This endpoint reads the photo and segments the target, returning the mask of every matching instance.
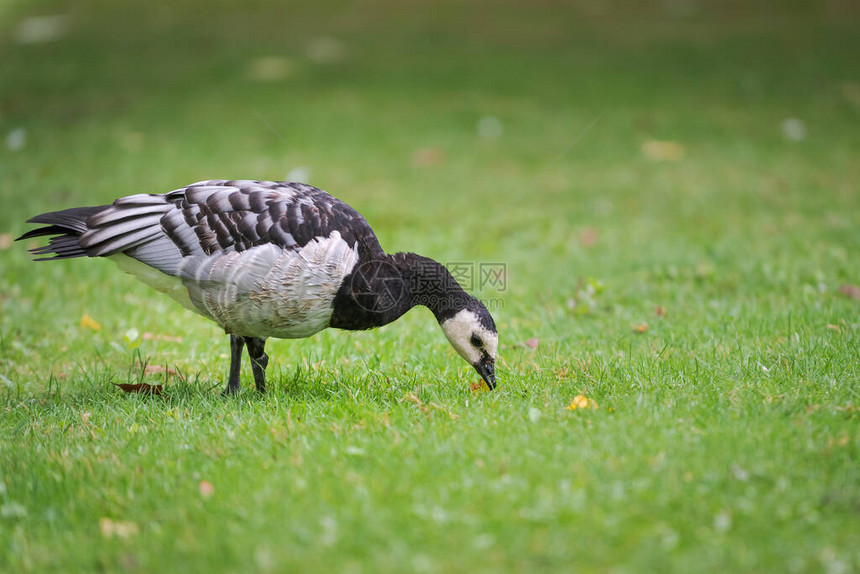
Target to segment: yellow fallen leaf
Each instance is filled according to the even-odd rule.
[[[642,324],[637,325],[633,327],[633,330],[635,334],[643,334],[648,331],[649,326],[648,324],[643,322]]]
[[[278,56],[265,56],[250,61],[248,65],[248,74],[252,80],[264,82],[281,80],[290,76],[293,71],[293,66],[292,62],[289,58]]]
[[[681,144],[671,141],[651,140],[642,144],[641,151],[643,155],[650,160],[676,162],[680,161],[684,158],[685,150]]]
[[[586,397],[582,395],[577,395],[566,408],[568,410],[572,410],[595,409],[595,410],[599,408],[596,402],[592,399]]]
[[[318,64],[332,64],[343,60],[346,56],[347,49],[342,42],[337,39],[329,37],[319,37],[309,41],[306,46],[305,53],[310,60]]]
[[[121,538],[126,539],[139,533],[139,529],[137,523],[118,520],[113,520],[107,517],[103,517],[99,519],[99,526],[102,536],[106,538]]]
[[[484,380],[479,380],[481,381],[475,382],[470,384],[470,390],[473,392],[479,392],[490,391]]]
[[[96,321],[90,316],[88,314],[84,314],[80,321],[80,327],[91,329],[97,331],[101,330],[101,324]]]

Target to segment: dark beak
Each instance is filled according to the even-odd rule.
[[[494,360],[488,357],[483,359],[477,364],[473,365],[476,370],[481,376],[491,390],[495,389],[496,383],[494,365]]]

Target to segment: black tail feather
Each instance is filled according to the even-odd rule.
[[[15,240],[18,241],[37,237],[46,236],[65,234],[69,232],[69,229],[54,225],[38,228],[25,233]]]
[[[27,223],[35,223],[48,224],[48,226],[32,230],[18,237],[16,241],[45,236],[53,236],[47,245],[31,249],[31,253],[38,255],[47,255],[54,254],[54,257],[42,257],[35,260],[40,261],[72,258],[87,256],[87,252],[78,244],[78,237],[87,231],[87,219],[109,206],[93,206],[73,208],[65,210],[45,213],[31,218]]]
[[[28,220],[28,223],[52,224],[69,230],[78,232],[79,234],[84,233],[88,229],[86,224],[88,219],[93,215],[105,209],[110,206],[92,206],[88,207],[80,207],[41,214]]]
[[[55,254],[55,257],[44,257],[35,259],[39,261],[80,257],[88,255],[80,246],[77,241],[77,237],[68,235],[64,235],[51,238],[48,245],[29,250],[36,255],[46,255]]]

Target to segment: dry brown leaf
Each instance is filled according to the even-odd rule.
[[[842,412],[856,412],[860,411],[860,406],[850,405],[846,405],[848,406],[839,406],[835,407],[835,410]]]
[[[208,498],[212,496],[215,491],[214,487],[211,482],[205,480],[199,481],[199,489],[200,495],[204,498]]]
[[[161,395],[164,386],[160,384],[156,385],[152,385],[144,383],[134,384],[120,384],[116,383],[114,384],[127,393],[133,393],[157,395]]]
[[[666,309],[662,306],[658,305],[655,309],[655,313],[657,316],[661,316],[661,317],[666,315]]]
[[[398,402],[404,402],[404,401],[412,403],[420,406],[423,405],[423,401],[413,392],[407,392]]]
[[[539,340],[535,337],[530,338],[524,342],[524,346],[525,346],[534,350],[538,349],[539,344]]]
[[[441,149],[434,147],[427,147],[416,150],[412,158],[413,164],[419,167],[431,167],[439,165],[444,161],[444,153]]]
[[[633,332],[636,334],[643,334],[647,332],[649,328],[649,325],[645,322],[642,323],[633,327]]]
[[[144,141],[144,136],[141,132],[131,131],[127,131],[116,136],[119,143],[126,151],[132,152],[136,152],[140,150]]]
[[[842,87],[843,94],[846,100],[858,107],[860,107],[860,83],[854,82],[845,82]]]
[[[446,407],[442,405],[435,403],[429,403],[429,407],[438,411],[440,411],[448,415],[451,420],[456,420],[460,418],[459,415],[452,412]]]
[[[150,340],[180,343],[183,341],[182,337],[177,336],[173,336],[161,334],[155,334],[148,332],[144,332],[142,336],[144,340]]]
[[[105,517],[99,518],[99,526],[102,536],[106,538],[121,538],[126,539],[139,533],[139,529],[136,523],[127,521],[115,520]]]
[[[840,326],[833,324],[827,324],[826,327],[828,329],[833,330],[841,334],[842,331]]]
[[[860,287],[852,284],[844,284],[839,287],[839,293],[845,296],[853,299],[860,300]]]
[[[598,230],[592,227],[588,227],[581,232],[579,239],[580,244],[585,247],[590,247],[596,244],[599,238]]]
[[[310,60],[318,64],[332,64],[343,60],[347,54],[346,48],[340,40],[329,37],[319,37],[310,40],[306,46],[305,53]]]
[[[144,375],[150,375],[161,374],[166,372],[169,375],[174,376],[178,373],[173,369],[167,368],[161,365],[147,365],[144,370]]]

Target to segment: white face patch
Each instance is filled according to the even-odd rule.
[[[485,352],[495,360],[498,342],[498,335],[482,326],[476,314],[468,310],[462,310],[453,317],[445,321],[441,325],[443,332],[456,351],[468,362],[473,365],[479,361]],[[474,335],[481,345],[477,347],[471,342]]]

